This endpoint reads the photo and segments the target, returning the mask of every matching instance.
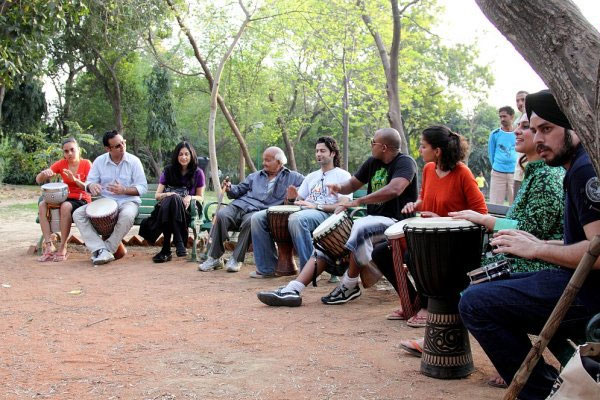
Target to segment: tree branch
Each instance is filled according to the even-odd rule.
[[[150,31],[148,33],[147,41],[150,47],[151,52],[154,56],[155,60],[157,61],[159,65],[179,75],[192,77],[202,75],[202,76],[206,75],[202,72],[191,73],[187,73],[178,70],[165,63],[160,57],[152,39],[152,35]]]

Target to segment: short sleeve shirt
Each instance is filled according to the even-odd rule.
[[[564,243],[568,245],[579,242],[586,239],[585,233],[583,227],[588,224],[595,221],[600,220],[600,182],[595,172],[589,157],[581,143],[577,148],[575,156],[564,178],[563,185],[565,192],[564,229]]]
[[[338,202],[341,197],[352,199],[352,195],[331,194],[326,185],[335,183],[342,184],[351,178],[350,173],[338,167],[333,169],[324,173],[320,169],[309,174],[305,177],[298,191],[299,196],[311,203],[316,204],[334,204]]]
[[[382,161],[371,157],[364,162],[354,176],[359,181],[367,184],[367,194],[375,192],[383,188],[394,178],[403,178],[409,181],[409,185],[404,190],[401,195],[382,203],[367,205],[367,215],[378,215],[396,219],[403,219],[401,211],[406,203],[416,201],[417,197],[416,167],[416,163],[413,158],[400,152],[390,163],[386,164]]]
[[[79,188],[75,182],[71,180],[64,174],[63,170],[69,168],[68,162],[66,159],[62,159],[51,165],[50,169],[56,174],[60,174],[64,183],[67,184],[69,190],[68,199],[83,200],[88,203],[91,202],[91,198],[90,194]],[[90,161],[86,159],[81,159],[77,171],[75,177],[84,183],[86,180],[92,165]]]
[[[186,186],[189,195],[195,195],[197,188],[205,187],[205,176],[203,172],[200,168],[197,168],[191,183],[183,181],[183,177],[175,182],[167,182],[165,171],[164,169],[159,179],[159,183],[163,185],[168,185],[176,187]]]

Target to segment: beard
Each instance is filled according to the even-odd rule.
[[[563,146],[557,154],[551,159],[545,160],[546,164],[552,167],[557,167],[562,166],[566,164],[571,161],[574,156],[576,151],[576,147],[573,143],[571,131],[565,128],[564,129],[564,141]],[[540,144],[536,147],[536,151],[539,153],[543,150],[551,150],[550,148]]]

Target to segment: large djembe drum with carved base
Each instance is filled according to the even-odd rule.
[[[301,206],[287,205],[280,205],[267,208],[267,216],[270,232],[273,239],[277,244],[278,254],[278,261],[275,272],[276,276],[285,276],[297,274],[298,270],[293,255],[293,244],[288,228],[288,220],[290,215],[301,210]]]
[[[439,218],[415,218],[404,221],[404,231],[408,249],[414,266],[414,279],[419,283],[428,299],[428,314],[421,366],[421,371],[424,375],[441,379],[449,379],[462,378],[472,373],[474,368],[468,333],[462,322],[458,313],[459,294],[470,284],[466,273],[480,266],[484,227],[477,225],[465,220],[456,220],[446,217]]]

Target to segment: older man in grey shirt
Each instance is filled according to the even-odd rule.
[[[277,147],[268,147],[263,154],[263,169],[248,175],[244,181],[237,185],[232,185],[226,181],[224,188],[229,198],[235,200],[218,212],[211,235],[211,246],[208,259],[199,265],[199,271],[209,271],[224,267],[221,258],[224,253],[224,243],[228,238],[228,230],[237,228],[240,232],[237,243],[232,256],[227,265],[227,271],[232,272],[238,272],[243,261],[251,239],[251,216],[256,212],[275,205],[283,204],[289,185],[299,187],[304,178],[300,173],[290,170],[284,166],[287,162],[284,151]]]
[[[103,137],[103,143],[107,152],[95,159],[86,181],[86,190],[95,196],[99,195],[116,200],[119,209],[118,220],[111,235],[104,241],[92,225],[86,213],[87,205],[78,208],[73,214],[73,219],[77,226],[87,247],[92,254],[92,261],[94,265],[106,264],[113,261],[123,238],[131,228],[137,215],[139,206],[141,202],[140,196],[147,192],[147,181],[140,160],[135,156],[126,152],[126,142],[118,132],[113,130],[105,133]]]

